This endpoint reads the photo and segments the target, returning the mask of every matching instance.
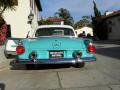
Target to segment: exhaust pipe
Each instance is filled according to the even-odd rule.
[[[82,55],[82,52],[78,51],[76,51],[73,53],[73,57],[75,58],[75,63],[78,63],[83,61],[80,59]]]
[[[29,58],[30,58],[32,62],[36,62],[37,60],[37,53],[36,52],[32,52],[31,54],[30,52]]]

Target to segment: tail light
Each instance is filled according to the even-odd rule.
[[[90,53],[94,53],[95,51],[95,47],[91,42],[88,46],[88,48],[87,48]]]
[[[22,46],[17,46],[16,49],[17,54],[23,54],[25,51],[24,47]]]

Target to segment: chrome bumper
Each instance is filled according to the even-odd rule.
[[[16,51],[6,51],[5,49],[4,53],[7,54],[13,55],[17,55]]]
[[[75,59],[71,58],[57,59],[39,59],[35,60],[25,59],[18,59],[17,58],[16,63],[21,64],[74,64],[82,62],[91,62],[96,61],[96,58],[94,57],[86,57],[88,58]]]

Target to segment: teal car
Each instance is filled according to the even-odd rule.
[[[30,65],[39,64],[45,64],[43,65],[50,64],[72,64],[76,66],[77,67],[84,67],[86,61],[87,62],[91,62],[96,60],[96,58],[94,54],[95,50],[95,46],[93,44],[91,39],[83,38],[78,38],[74,30],[71,26],[65,25],[41,25],[43,26],[39,26],[34,32],[32,38],[29,37],[29,38],[19,40],[18,43],[18,47],[17,45],[16,50],[17,56],[16,63],[23,64],[27,65],[26,66]]]

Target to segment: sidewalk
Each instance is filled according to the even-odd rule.
[[[9,65],[10,60],[5,58],[4,53],[4,45],[3,45],[1,46],[0,47],[0,69],[5,67]]]

